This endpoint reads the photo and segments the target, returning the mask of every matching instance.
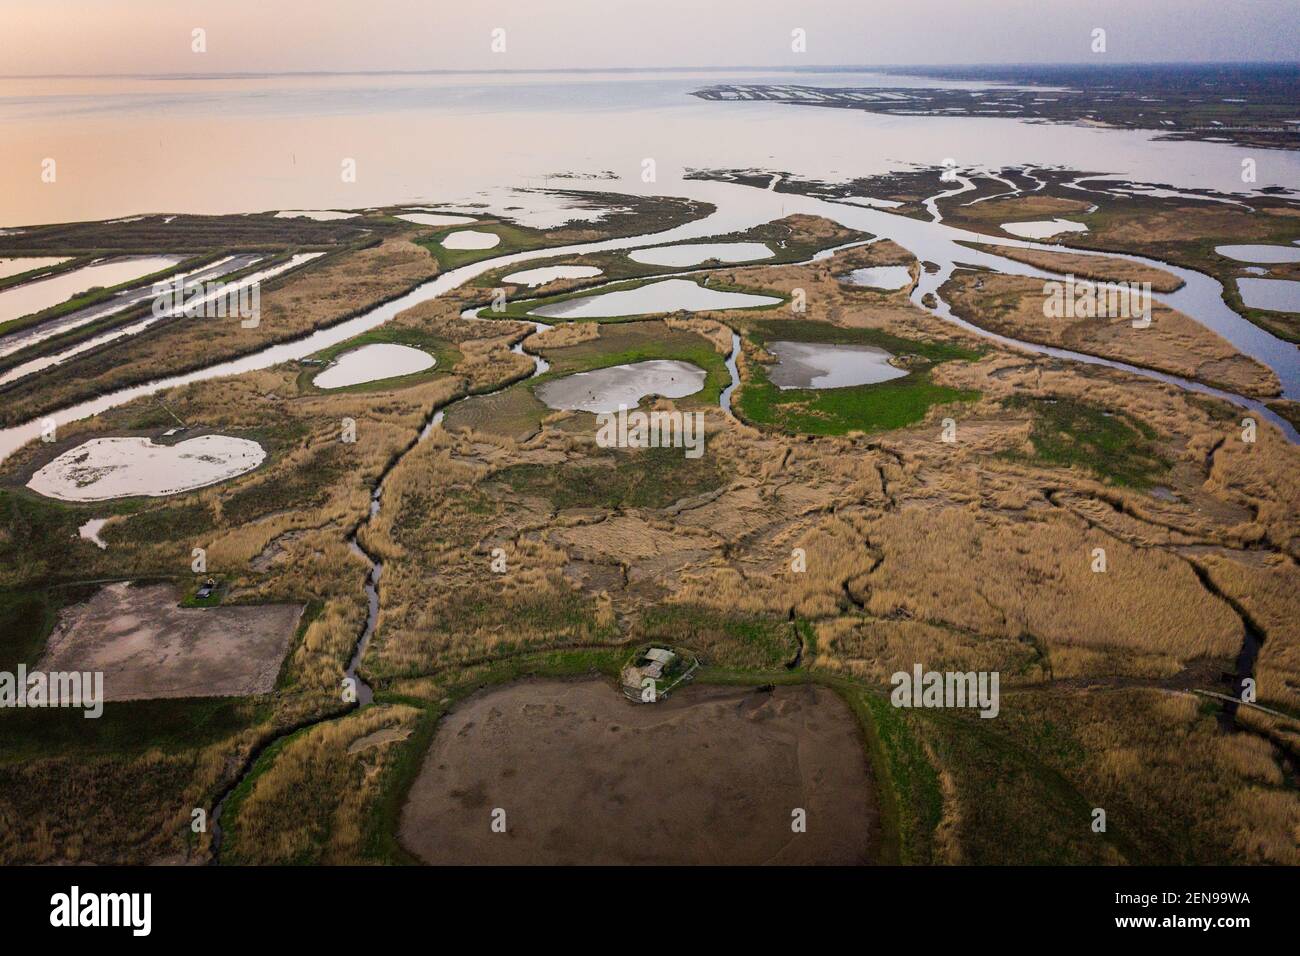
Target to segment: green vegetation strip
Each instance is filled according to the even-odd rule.
[[[73,271],[89,264],[94,261],[95,257],[90,255],[68,256],[67,261],[48,266],[37,267],[0,279],[0,291],[30,281]],[[0,258],[10,258],[9,253],[0,254]],[[45,258],[49,256],[30,254],[36,258]],[[26,258],[26,255],[19,255],[14,258]]]
[[[101,717],[88,720],[80,708],[14,709],[0,710],[0,764],[72,756],[110,756],[135,757],[154,749],[171,754],[191,753],[227,739],[270,718],[270,705],[261,700],[238,698],[180,698],[113,702],[106,703]]]

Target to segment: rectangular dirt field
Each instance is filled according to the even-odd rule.
[[[161,698],[247,696],[271,691],[303,610],[303,605],[230,606],[200,609],[178,607],[180,593],[170,584],[139,586],[121,583],[104,586],[89,600],[62,610],[36,669],[42,671],[103,671],[106,701]]]

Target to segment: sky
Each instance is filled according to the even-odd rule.
[[[1300,0],[768,0],[0,0],[0,75],[190,73],[388,70],[499,70],[634,67],[859,65],[1175,61],[1300,61]],[[1106,52],[1091,52],[1095,29],[1105,29]],[[792,30],[805,31],[806,50],[793,51]],[[493,30],[504,29],[504,51],[493,52]],[[193,51],[195,29],[204,30],[205,51]]]

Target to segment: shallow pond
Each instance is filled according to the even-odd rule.
[[[670,398],[684,397],[702,390],[706,376],[704,370],[690,363],[671,360],[651,360],[631,364],[614,366],[555,379],[538,385],[536,397],[552,409],[586,411],[595,413],[616,411],[622,406],[629,409],[636,408],[643,396],[654,395]]]
[[[1043,239],[1066,233],[1087,232],[1087,225],[1062,219],[1053,220],[1005,223],[1000,227],[1009,234],[1026,239]]]
[[[774,297],[709,289],[685,279],[668,279],[625,290],[571,299],[539,307],[529,313],[546,317],[573,318],[617,317],[679,311],[700,311],[758,307],[779,304],[781,299]]]
[[[515,272],[503,277],[502,281],[535,287],[562,279],[592,278],[602,274],[602,270],[596,267],[561,265],[562,266],[545,267]]]
[[[638,263],[672,267],[686,267],[712,260],[728,263],[753,261],[774,257],[774,252],[763,243],[747,242],[728,243],[695,243],[634,250],[628,254],[629,258]]]
[[[334,210],[283,210],[275,213],[275,218],[306,218],[317,221],[328,221],[343,220],[357,217],[357,213],[346,212]]]
[[[906,288],[912,281],[910,268],[904,266],[881,266],[853,270],[841,279],[848,285],[886,290],[900,290]]]
[[[257,442],[228,436],[206,435],[183,441],[175,445],[158,445],[146,437],[115,437],[92,439],[58,456],[37,471],[27,483],[27,487],[45,496],[66,501],[97,501],[140,495],[155,497],[174,494],[217,483],[252,470],[266,458],[266,452]]]
[[[466,224],[476,221],[473,217],[433,213],[407,213],[397,215],[396,218],[419,225],[434,226],[445,226]]]
[[[441,245],[445,248],[453,250],[480,250],[493,248],[500,243],[500,236],[493,233],[476,230],[462,230],[450,234],[441,241]]]
[[[1217,254],[1240,262],[1255,263],[1281,263],[1300,262],[1300,248],[1277,245],[1257,244],[1253,245],[1225,245],[1214,248]]]
[[[768,344],[765,349],[778,357],[778,363],[768,369],[768,380],[782,389],[831,389],[883,382],[905,376],[909,372],[888,364],[892,354],[876,347],[863,345],[841,345],[781,341]]]
[[[89,519],[77,529],[81,539],[90,541],[102,550],[107,550],[107,543],[98,535],[109,519],[105,518]]]
[[[332,364],[313,379],[313,385],[323,389],[331,389],[407,375],[427,370],[436,364],[435,358],[423,350],[404,345],[389,343],[376,343],[362,346],[342,354]]]
[[[1282,312],[1300,312],[1300,281],[1290,280],[1252,278],[1238,278],[1237,285],[1243,301],[1247,307]]]

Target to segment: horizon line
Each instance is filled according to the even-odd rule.
[[[629,73],[673,73],[719,71],[814,72],[858,72],[947,71],[984,68],[1041,68],[1089,66],[1099,69],[1123,67],[1202,66],[1285,67],[1300,68],[1300,60],[1143,60],[1098,62],[1086,59],[1069,61],[986,61],[966,63],[926,63],[779,65],[734,65],[603,67],[548,67],[501,69],[470,68],[452,69],[408,69],[294,70],[280,71],[258,70],[212,72],[0,74],[0,80],[19,79],[202,79],[325,76],[535,75],[540,74]]]

